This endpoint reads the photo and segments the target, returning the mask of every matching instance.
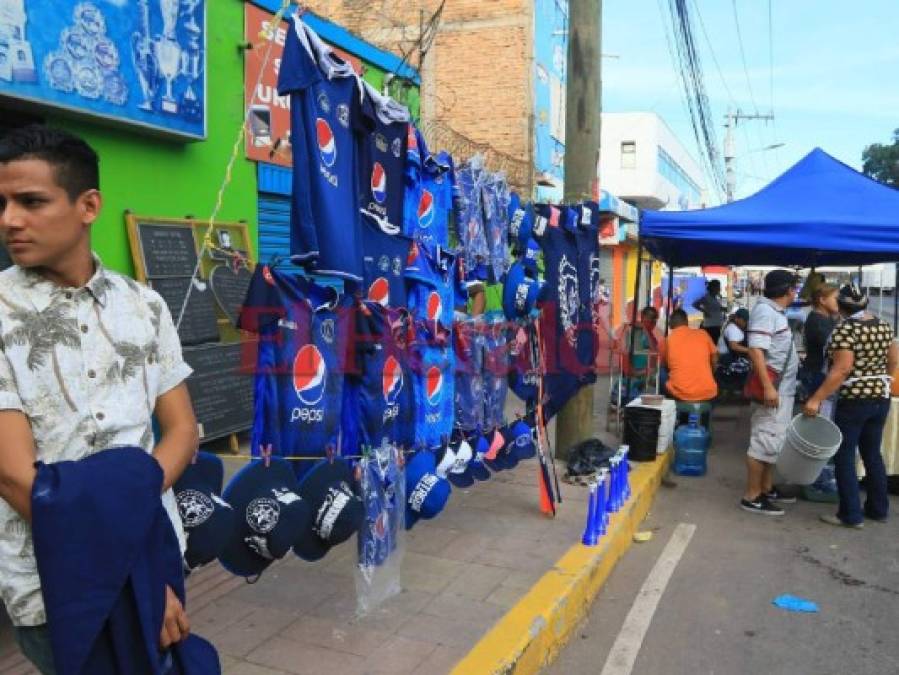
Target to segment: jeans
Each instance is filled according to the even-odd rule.
[[[837,405],[834,420],[843,435],[842,443],[834,459],[835,473],[840,501],[837,515],[844,523],[852,525],[863,522],[864,518],[882,519],[887,517],[889,506],[886,472],[881,452],[882,433],[889,412],[890,402],[886,399],[856,401],[840,400]],[[856,469],[856,448],[860,454],[866,471],[866,502],[863,511],[860,502],[860,494]]]
[[[14,628],[16,640],[24,656],[44,675],[52,675],[56,674],[48,627],[46,623],[38,626],[22,626]]]

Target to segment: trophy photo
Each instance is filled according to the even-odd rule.
[[[187,48],[182,51],[180,73],[187,81],[187,86],[183,95],[181,103],[182,114],[187,118],[199,119],[202,115],[202,105],[194,89],[195,84],[202,74],[202,61],[203,55],[201,38],[202,34],[202,27],[197,23],[194,13],[203,0],[181,0],[183,5],[183,13],[187,20],[183,27],[187,35]]]
[[[153,103],[157,89],[159,71],[153,47],[153,42],[150,37],[150,28],[148,0],[138,0],[141,19],[141,30],[132,34],[132,58],[138,77],[139,83],[144,99],[139,106],[142,110],[153,111]]]
[[[162,17],[163,27],[162,35],[157,38],[154,44],[156,57],[160,73],[165,81],[165,90],[162,99],[161,107],[162,111],[176,115],[180,110],[173,94],[173,81],[179,75],[181,68],[181,48],[177,41],[176,30],[180,4],[179,0],[159,0],[160,12]]]

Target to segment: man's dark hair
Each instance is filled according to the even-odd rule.
[[[645,317],[648,314],[652,314],[658,317],[658,310],[654,307],[650,305],[645,307],[641,311],[641,317]]]
[[[669,324],[672,328],[677,327],[684,326],[689,324],[688,317],[687,313],[681,309],[677,309],[670,314]]]
[[[763,296],[768,299],[772,300],[776,300],[785,296],[789,293],[792,287],[791,285],[785,285],[772,288],[765,288],[763,291]]]
[[[11,131],[0,137],[0,165],[19,160],[36,159],[45,161],[53,167],[57,184],[66,191],[72,202],[85,191],[99,188],[99,160],[95,151],[83,139],[62,130],[42,125],[29,125]]]

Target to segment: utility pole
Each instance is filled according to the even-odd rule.
[[[735,158],[735,144],[733,132],[740,120],[757,120],[774,121],[774,114],[758,114],[760,113],[748,114],[744,113],[740,110],[733,112],[729,109],[725,117],[726,122],[725,125],[726,132],[724,142],[724,158],[726,178],[726,202],[730,202],[734,201],[734,197],[736,185],[734,162]]]
[[[566,82],[566,106],[564,196],[567,204],[598,198],[598,180],[601,115],[601,28],[602,0],[569,0],[568,42]],[[564,458],[572,445],[593,436],[593,386],[585,386],[560,410],[556,423],[556,454]]]

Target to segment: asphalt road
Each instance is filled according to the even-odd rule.
[[[899,640],[895,639],[899,615],[899,514],[885,525],[870,523],[861,531],[835,528],[818,522],[818,515],[833,510],[833,506],[803,502],[787,507],[786,517],[771,518],[746,513],[737,507],[744,480],[743,453],[748,433],[745,407],[716,409],[709,474],[701,478],[676,477],[677,488],[662,488],[643,528],[655,532],[651,542],[632,545],[593,604],[589,618],[547,672],[558,675],[601,674],[608,654],[643,584],[679,522],[695,524],[697,528],[661,597],[631,672],[641,675],[757,674],[874,675],[899,672]],[[794,614],[774,607],[770,601],[785,592],[815,601],[821,609],[817,614]]]

